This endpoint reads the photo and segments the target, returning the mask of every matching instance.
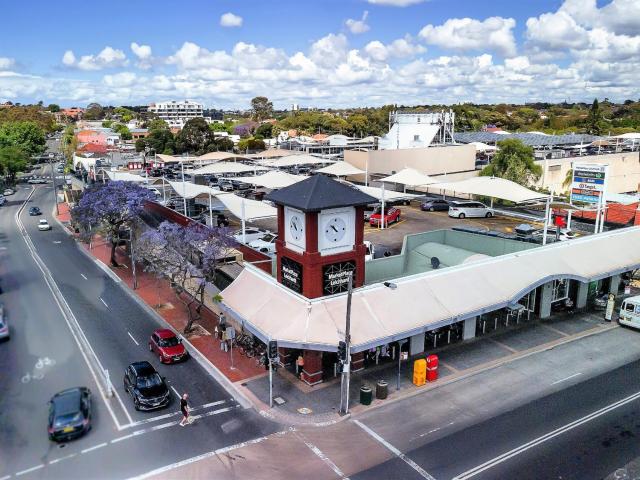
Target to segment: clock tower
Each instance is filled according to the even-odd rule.
[[[322,175],[315,175],[293,185],[270,193],[266,198],[276,204],[278,209],[278,238],[276,242],[277,270],[278,282],[310,299],[346,291],[349,276],[354,275],[354,288],[364,284],[364,269],[365,247],[363,242],[364,224],[364,206],[377,200],[355,188]]]

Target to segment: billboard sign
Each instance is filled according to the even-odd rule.
[[[596,164],[575,164],[573,170],[573,179],[571,189],[571,197],[573,201],[597,204],[601,202],[606,192],[608,165]]]

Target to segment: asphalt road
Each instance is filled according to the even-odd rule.
[[[586,480],[603,478],[640,455],[640,411],[640,360],[574,385],[513,410],[439,437],[435,440],[405,451],[406,456],[434,479],[575,479]],[[357,479],[399,478],[408,479],[428,479],[402,459],[397,457],[351,477]],[[399,428],[409,430],[409,424],[404,424]],[[420,422],[414,422],[416,429],[420,429]]]
[[[110,372],[117,396],[107,399],[100,396],[100,389],[90,372],[63,315],[18,230],[14,216],[32,189],[24,186],[0,211],[0,228],[4,235],[0,240],[7,250],[0,249],[5,303],[12,325],[13,338],[0,346],[0,479],[10,476],[49,478],[125,478],[223,447],[244,442],[275,431],[278,427],[252,411],[241,408],[221,386],[193,359],[177,365],[160,365],[147,349],[148,336],[159,324],[124,291],[122,287],[80,251],[78,245],[66,235],[52,217],[53,203],[52,186],[45,185],[36,187],[20,218],[39,258],[41,258],[102,366]],[[172,404],[166,409],[155,412],[136,412],[122,385],[122,376],[127,364],[138,360],[150,360],[177,393],[188,392],[195,415],[203,415],[194,424],[183,428],[178,426],[178,396],[175,392]],[[55,391],[77,385],[88,385],[94,393],[96,416],[93,430],[84,437],[61,447],[49,442],[46,435],[46,402]],[[36,226],[39,218],[47,218],[54,229],[40,233]],[[41,217],[31,217],[26,213],[30,205],[38,205],[44,213]],[[44,378],[23,382],[23,376],[44,371]],[[35,368],[38,358],[54,360],[41,369]]]

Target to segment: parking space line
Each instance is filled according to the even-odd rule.
[[[90,447],[81,451],[80,453],[83,454],[93,451],[106,446],[109,444],[105,442],[100,444]]]
[[[543,323],[539,323],[542,327],[547,329],[562,336],[563,337],[568,337],[569,335],[568,333],[564,332],[561,331],[549,325]]]
[[[108,308],[108,304],[104,301],[105,300],[101,298],[103,297],[99,297],[99,298],[101,301],[105,306],[106,307]]]
[[[34,467],[18,472],[14,475],[19,476],[38,470],[42,468],[46,465],[42,464],[41,464]]]
[[[379,435],[358,420],[353,420],[355,424],[393,453],[395,455],[416,471],[419,475],[428,480],[434,480],[436,479],[432,476],[416,463],[403,453],[395,447],[385,440]]]
[[[86,280],[88,280],[88,278],[83,274],[79,274]]]
[[[518,353],[518,350],[517,350],[494,339],[490,337],[487,337],[487,340],[511,352],[512,353]]]
[[[334,462],[325,455],[318,447],[311,443],[303,440],[304,444],[319,458],[326,464],[341,478],[347,480],[349,479],[345,475]]]
[[[574,374],[556,381],[552,382],[551,385],[555,385],[576,377],[583,374],[581,373],[583,372],[579,372]]]
[[[171,388],[176,395],[180,400],[181,396],[177,390],[176,391],[175,387],[171,386]]]
[[[139,343],[138,342],[133,336],[130,332],[127,332],[130,337],[137,346],[139,346]]]
[[[6,475],[8,476],[0,477],[0,480],[7,480],[12,477],[10,476],[12,475]]]

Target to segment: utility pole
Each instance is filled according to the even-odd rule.
[[[51,169],[51,173],[53,185],[53,189],[54,199],[56,211],[56,215],[59,215],[59,211],[57,195],[57,190],[55,174],[53,166],[53,163],[54,153],[49,153],[49,164]]]
[[[348,289],[346,315],[345,336],[345,350],[346,354],[341,375],[341,391],[340,414],[345,416],[349,411],[349,393],[350,371],[350,339],[351,307],[353,284],[353,272],[348,279]]]

